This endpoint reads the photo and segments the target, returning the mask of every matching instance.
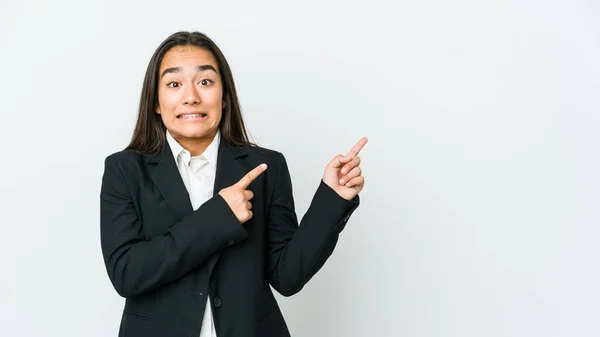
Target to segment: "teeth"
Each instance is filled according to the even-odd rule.
[[[189,114],[185,115],[181,115],[180,118],[187,118],[202,117],[203,114]]]

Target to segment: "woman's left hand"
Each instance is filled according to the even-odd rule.
[[[346,156],[339,154],[330,162],[326,166],[323,177],[323,181],[337,193],[338,195],[347,200],[351,200],[364,188],[364,178],[360,166],[360,157],[357,155],[367,142],[368,138],[364,137],[348,152]]]

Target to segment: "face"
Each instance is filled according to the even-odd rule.
[[[209,51],[193,46],[182,46],[172,48],[164,56],[159,68],[158,93],[158,107],[156,113],[160,114],[164,124],[174,138],[181,142],[211,142],[216,133],[221,119],[223,106],[223,86],[219,73],[219,69],[215,58]]]

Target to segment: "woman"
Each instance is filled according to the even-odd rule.
[[[334,249],[340,232],[359,203],[358,194],[364,186],[358,153],[367,140],[362,138],[346,156],[338,155],[327,165],[311,204],[299,226],[294,208],[291,182],[286,161],[281,153],[256,146],[248,141],[230,68],[219,48],[202,33],[178,32],[166,39],[155,52],[148,66],[142,90],[137,123],[131,142],[127,148],[106,158],[101,190],[101,244],[108,275],[117,292],[126,299],[119,336],[135,337],[148,336],[273,337],[290,336],[269,284],[285,297],[297,293],[323,265]]]

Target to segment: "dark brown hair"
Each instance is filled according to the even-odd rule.
[[[130,144],[125,148],[147,155],[155,155],[161,152],[166,143],[166,128],[162,121],[161,116],[156,113],[158,102],[158,81],[160,65],[165,54],[174,47],[183,46],[195,46],[211,52],[217,62],[221,79],[223,84],[223,93],[224,107],[219,127],[223,140],[234,146],[255,146],[248,138],[239,103],[231,70],[223,54],[214,42],[205,35],[199,32],[189,32],[181,31],[171,35],[157,48],[148,65],[143,83],[136,126]]]

